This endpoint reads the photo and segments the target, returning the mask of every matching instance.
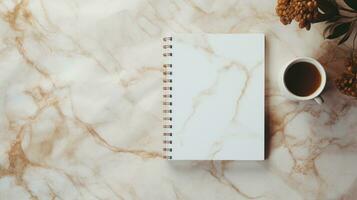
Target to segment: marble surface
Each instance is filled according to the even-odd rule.
[[[275,1],[247,0],[93,0],[0,0],[0,68],[0,199],[228,199],[337,199],[352,200],[357,198],[357,105],[356,101],[339,94],[331,81],[337,76],[347,55],[346,46],[337,48],[335,43],[322,40],[322,26],[313,26],[310,31],[300,30],[294,25],[283,27],[275,14]],[[267,38],[266,73],[267,160],[258,162],[218,161],[167,162],[161,158],[162,139],[161,106],[162,69],[161,64],[161,37],[167,31],[180,32],[237,33],[250,32],[264,32]],[[292,102],[285,99],[278,88],[278,71],[285,62],[297,56],[310,56],[318,59],[326,68],[329,80],[324,96],[326,102],[321,107],[314,102]]]

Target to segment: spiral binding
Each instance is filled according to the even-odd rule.
[[[172,146],[171,148],[172,142],[171,138],[172,136],[172,115],[171,117],[172,109],[172,100],[171,102],[172,94],[172,73],[171,68],[172,70],[172,64],[163,64],[163,122],[164,120],[163,126],[164,132],[163,134],[164,138],[163,142],[164,146],[163,151],[163,158],[166,159],[173,159],[169,152],[172,152]],[[173,56],[172,52],[169,51],[171,51],[173,47],[171,43],[172,41],[172,37],[164,37],[163,40],[164,43],[163,46],[164,53],[163,54],[164,57],[169,57]]]

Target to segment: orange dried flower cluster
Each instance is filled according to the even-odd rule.
[[[289,24],[294,20],[298,22],[300,28],[306,28],[308,31],[311,27],[311,25],[312,21],[318,17],[318,5],[316,0],[278,0],[276,8],[276,12],[280,18],[280,21],[285,25]]]
[[[357,97],[357,64],[353,65],[351,61],[350,61],[347,66],[346,69],[338,79],[336,79],[336,85],[337,87],[343,94],[354,97]],[[357,57],[355,58],[356,60],[357,58]]]

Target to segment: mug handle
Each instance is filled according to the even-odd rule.
[[[315,98],[314,99],[318,104],[320,104],[324,103],[324,99],[320,96],[318,96]]]

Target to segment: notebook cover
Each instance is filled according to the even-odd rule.
[[[176,160],[264,160],[264,154],[264,34],[177,34],[172,36],[172,57],[170,58],[172,66],[172,114],[171,159]]]

